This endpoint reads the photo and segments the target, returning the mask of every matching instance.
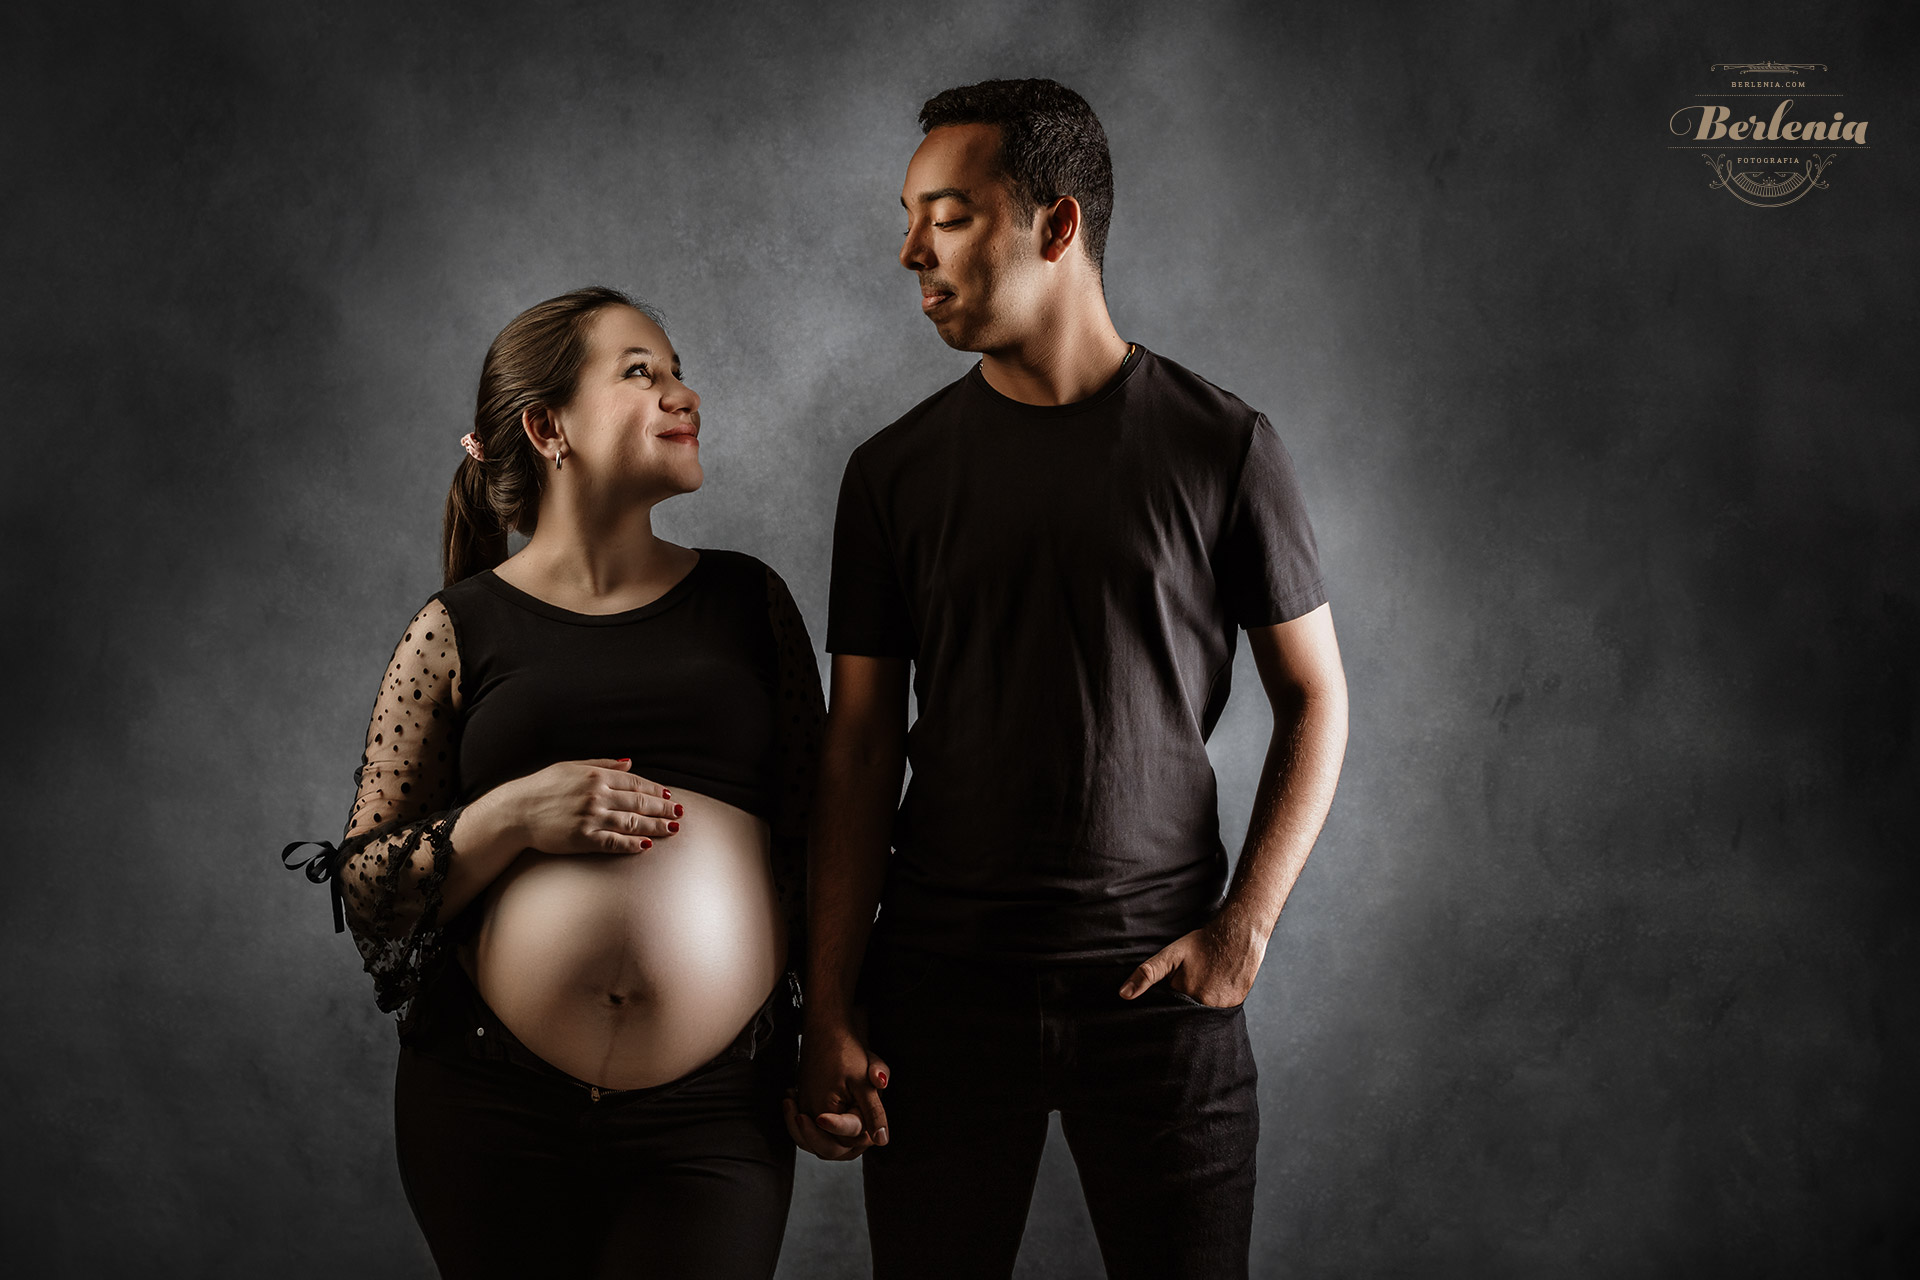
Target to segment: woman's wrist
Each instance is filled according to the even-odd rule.
[[[517,822],[519,807],[513,803],[508,783],[481,795],[463,808],[450,835],[452,856],[443,895],[443,918],[450,919],[480,895],[512,862],[526,844]]]
[[[509,781],[484,793],[464,807],[453,833],[455,856],[477,861],[491,861],[503,851],[515,853],[525,846],[525,833],[517,828],[520,807],[511,803],[510,791],[514,784]]]

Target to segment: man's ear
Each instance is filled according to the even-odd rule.
[[[1050,262],[1060,262],[1076,242],[1081,228],[1081,210],[1076,199],[1070,196],[1063,196],[1041,211],[1044,220],[1043,227],[1042,254]]]

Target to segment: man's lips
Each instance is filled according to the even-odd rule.
[[[923,290],[922,300],[923,312],[929,312],[953,297],[952,292]]]

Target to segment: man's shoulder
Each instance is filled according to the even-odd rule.
[[[971,375],[970,371],[938,389],[886,426],[875,432],[854,449],[853,455],[866,469],[901,463],[945,424],[948,412],[956,406]]]
[[[1179,363],[1157,352],[1152,352],[1147,387],[1155,412],[1172,412],[1248,432],[1262,415],[1237,396]]]

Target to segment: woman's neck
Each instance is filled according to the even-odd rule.
[[[692,568],[698,553],[659,538],[651,528],[651,503],[590,520],[550,492],[542,505],[539,522],[527,545],[494,570],[501,579],[533,596],[570,611],[593,614],[613,613],[640,607],[664,594]]]

